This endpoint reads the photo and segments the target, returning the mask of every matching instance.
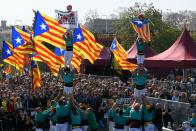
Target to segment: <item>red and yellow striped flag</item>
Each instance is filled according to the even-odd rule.
[[[151,41],[150,28],[150,22],[147,20],[142,21],[134,19],[133,20],[132,18],[131,23],[135,31],[138,35],[139,37],[143,39],[144,42],[150,42]]]
[[[66,29],[62,28],[56,20],[46,15],[42,14],[38,11],[37,10],[36,16],[34,30],[34,39],[37,40],[44,41],[56,47],[64,49],[66,48],[65,46],[65,42],[62,36],[66,31]]]
[[[38,59],[36,56],[34,59],[33,57],[34,61],[36,58],[39,60],[41,60],[45,63],[47,64],[47,65],[51,70],[55,76],[57,75],[60,68],[64,66],[64,62],[61,58],[57,56],[44,45],[43,45],[41,41],[34,41],[34,46],[38,56],[41,58]]]
[[[35,51],[33,45],[31,41],[31,34],[28,33],[23,31],[24,30],[21,30],[17,28],[13,27],[12,30],[12,43],[14,48],[14,52],[24,54],[31,54],[35,53]]]
[[[15,67],[16,67],[16,69],[20,70],[18,71],[23,71],[24,70],[25,62],[25,55],[21,54],[17,52],[15,52],[15,51],[12,44],[11,44],[7,42],[6,42],[9,48],[13,54],[13,56],[15,63],[14,64],[16,65],[11,64]]]
[[[103,48],[103,46],[97,43],[93,34],[89,31],[83,27],[77,26],[79,27],[75,29],[74,34],[74,48],[77,50],[93,64],[95,60],[99,57],[100,53]]]
[[[84,57],[78,50],[74,49],[73,51],[73,55],[71,63],[74,69],[76,69],[79,74],[80,71],[80,66],[82,62],[82,61],[84,58]]]
[[[36,90],[40,88],[41,86],[41,76],[39,68],[36,62],[32,60],[31,62],[32,74],[32,86],[34,90]]]
[[[117,69],[128,70],[132,72],[133,71],[137,68],[137,65],[129,62],[128,63],[127,58],[128,54],[127,53],[124,49],[118,42],[116,39],[117,38],[115,38],[112,43],[111,48],[112,53],[113,51],[114,56],[115,68]]]

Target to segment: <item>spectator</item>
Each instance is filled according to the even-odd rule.
[[[160,95],[160,98],[163,99],[171,100],[172,99],[170,94],[168,92],[166,88],[163,88],[163,89]]]
[[[173,120],[171,115],[172,113],[171,109],[170,109],[168,104],[166,104],[164,105],[163,114],[163,123],[164,127],[168,128],[166,127],[168,127],[168,122],[170,122],[171,123],[171,127],[173,127]]]
[[[187,94],[184,92],[182,92],[180,98],[180,102],[188,103],[188,101]]]
[[[175,101],[179,101],[179,92],[178,91],[174,91],[173,93],[172,100]]]
[[[15,110],[20,109],[24,108],[23,107],[21,100],[20,96],[19,98],[18,96],[16,100],[15,107],[14,106]]]
[[[157,103],[155,109],[155,114],[153,122],[154,123],[157,130],[158,131],[162,131],[163,124],[162,120],[163,121],[162,111],[161,104],[159,103]]]

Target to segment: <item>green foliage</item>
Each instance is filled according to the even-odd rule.
[[[195,33],[191,33],[191,36],[194,41],[196,41],[196,33],[194,32]]]
[[[119,13],[120,19],[120,20],[112,24],[117,31],[117,35],[120,39],[121,40],[121,44],[126,48],[124,49],[129,49],[136,39],[137,37],[137,35],[133,29],[130,22],[131,18],[133,18],[137,17],[140,13],[144,13],[145,14],[145,18],[150,20],[151,21],[152,21],[150,29],[151,29],[151,36],[152,40],[150,44],[151,44],[154,49],[159,52],[161,52],[168,48],[174,42],[181,32],[180,29],[174,27],[168,24],[162,20],[162,12],[159,10],[154,8],[153,4],[151,4],[147,5],[146,3],[140,4],[142,3],[135,3],[135,5],[128,8],[129,9],[124,10]]]

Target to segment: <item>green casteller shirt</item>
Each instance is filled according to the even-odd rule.
[[[115,110],[111,108],[110,110],[109,108],[108,115],[109,120],[110,119],[114,119],[114,116],[116,112]]]
[[[143,75],[138,75],[140,74],[136,73],[133,74],[134,82],[136,85],[145,85],[146,83],[147,76],[147,72],[145,70]]]
[[[129,108],[123,109],[123,111],[125,116],[129,116],[130,114],[131,107],[127,107]]]
[[[80,109],[79,110],[81,117],[82,120],[87,120],[87,114],[85,113]]]
[[[190,122],[191,125],[195,127],[196,127],[196,118],[192,118]]]
[[[49,110],[46,110],[42,112],[37,112],[35,115],[35,121],[38,122],[44,122],[45,121],[45,117],[49,116],[50,114],[51,109],[47,109]]]
[[[81,125],[81,113],[79,109],[78,110],[77,108],[76,113],[75,115],[74,112],[71,112],[71,116],[72,126],[77,125]]]
[[[64,34],[63,37],[63,38],[66,43],[66,48],[69,47],[73,46],[73,42],[74,44],[73,40],[74,42],[73,37],[71,38],[66,38]]]
[[[143,118],[144,121],[152,121],[154,118],[155,113],[154,110],[149,113],[146,108],[147,107],[142,107],[143,115],[144,115]]]
[[[141,120],[142,116],[142,114],[141,110],[137,111],[136,111],[133,109],[131,109],[130,112],[130,119],[135,120]]]
[[[54,123],[58,122],[57,121],[56,111],[55,113],[51,113],[50,115],[51,117],[51,121]]]
[[[65,74],[62,70],[61,72],[61,75],[64,81],[64,83],[72,83],[74,78],[74,74],[73,71],[69,71],[71,72]]]
[[[57,105],[56,110],[56,116],[59,117],[64,117],[69,115],[71,106],[69,102],[68,104],[64,105],[59,106],[61,105]]]
[[[98,124],[96,120],[95,114],[93,112],[89,112],[87,115],[88,123],[91,130],[99,129],[98,128]]]
[[[127,116],[116,114],[114,116],[114,120],[115,124],[123,125],[127,125],[125,124],[129,121],[129,117]]]
[[[143,53],[144,53],[145,45],[146,44],[139,42],[137,39],[136,43],[137,49],[138,54]]]

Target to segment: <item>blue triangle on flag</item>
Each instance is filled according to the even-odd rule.
[[[21,36],[16,30],[15,27],[12,27],[12,40],[13,48],[17,48],[19,46],[24,44],[25,42],[23,38]]]
[[[55,54],[58,56],[63,56],[65,54],[65,50],[61,49],[57,47],[55,49]]]
[[[39,11],[37,11],[36,16],[35,22],[34,33],[34,37],[35,37],[44,33],[50,30],[49,29],[49,28],[44,19],[41,15]]]
[[[14,54],[12,52],[5,41],[3,41],[2,55],[2,59],[6,59]]]
[[[117,50],[118,49],[117,45],[117,41],[115,37],[112,43],[110,48],[112,49],[110,50]]]
[[[32,70],[33,68],[37,68],[37,66],[36,62],[32,60],[31,62],[31,66]]]
[[[80,27],[80,25],[78,25],[78,26],[74,31],[74,44],[76,42],[80,42],[84,41],[84,37],[82,31]]]

